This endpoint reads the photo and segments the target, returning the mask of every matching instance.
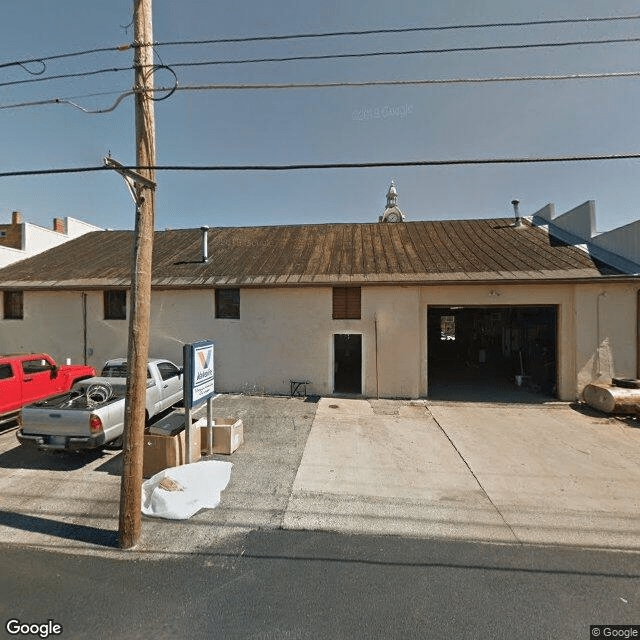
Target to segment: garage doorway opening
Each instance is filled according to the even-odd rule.
[[[362,335],[358,334],[334,334],[334,393],[357,394],[362,394]]]
[[[429,307],[428,315],[428,395],[430,399],[500,402],[536,402],[555,397],[557,392],[557,306],[510,306],[506,307]]]

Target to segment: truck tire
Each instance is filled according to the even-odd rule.
[[[622,388],[636,389],[640,389],[640,379],[626,378],[613,378],[612,381],[613,386],[616,386]]]
[[[119,450],[123,448],[123,437],[122,435],[110,442],[105,444],[103,448],[107,450]]]

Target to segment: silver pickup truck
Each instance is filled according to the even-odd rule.
[[[21,427],[17,432],[17,437],[21,444],[47,450],[78,450],[93,449],[106,445],[116,448],[121,445],[124,426],[126,383],[126,359],[107,360],[100,376],[86,379],[75,384],[69,391],[26,406],[22,411]],[[146,420],[183,400],[183,370],[168,360],[150,359],[147,370]]]

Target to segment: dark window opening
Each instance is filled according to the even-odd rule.
[[[240,290],[236,288],[237,289],[217,289],[215,293],[216,318],[225,319],[240,319]]]
[[[23,319],[23,291],[5,291],[3,297],[4,315],[4,319]]]
[[[126,290],[109,290],[104,292],[104,316],[105,320],[126,320]]]
[[[333,287],[333,319],[361,319],[361,287]]]

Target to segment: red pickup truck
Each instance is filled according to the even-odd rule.
[[[0,356],[0,424],[15,420],[19,415],[20,409],[25,405],[50,396],[68,391],[75,382],[95,375],[95,371],[92,367],[80,365],[58,365],[48,354],[16,354]]]

